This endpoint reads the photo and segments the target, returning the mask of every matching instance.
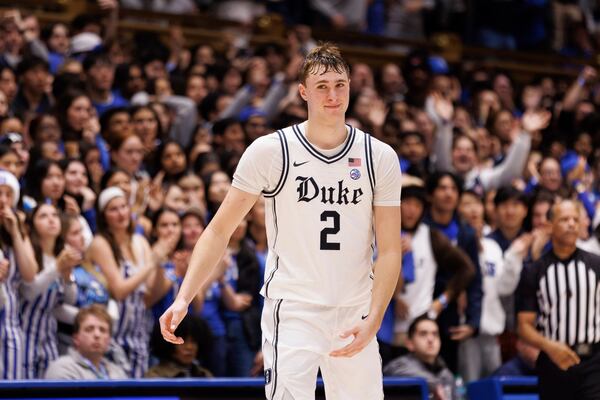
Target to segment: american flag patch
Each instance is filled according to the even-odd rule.
[[[348,158],[348,166],[351,167],[360,167],[361,165],[361,159],[359,158]]]

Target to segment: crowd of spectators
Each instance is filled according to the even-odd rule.
[[[119,6],[115,0],[98,0],[105,16],[80,15],[69,25],[58,23],[41,26],[35,16],[8,9],[0,19],[0,245],[0,379],[56,377],[64,371],[66,378],[133,376],[249,376],[262,374],[260,315],[264,266],[268,251],[264,204],[260,200],[233,235],[223,259],[190,308],[189,316],[176,333],[186,339],[185,346],[167,346],[156,331],[156,320],[172,302],[183,279],[194,244],[226,195],[239,157],[254,139],[307,119],[306,107],[297,92],[297,74],[304,55],[315,43],[307,26],[289,27],[286,47],[276,44],[240,47],[238,42],[219,52],[210,42],[188,47],[180,29],[173,28],[166,43],[149,33],[139,33],[129,43],[119,36],[116,23]],[[514,294],[522,270],[549,249],[548,209],[559,199],[576,198],[581,209],[581,246],[600,254],[600,212],[596,212],[600,191],[600,90],[595,68],[585,66],[575,80],[544,75],[518,85],[508,73],[480,67],[473,63],[449,65],[443,58],[415,49],[400,62],[376,67],[363,63],[351,64],[351,99],[346,121],[394,147],[405,179],[402,196],[403,275],[378,336],[385,370],[395,374],[403,364],[398,357],[422,347],[425,363],[446,367],[469,381],[504,370],[531,374],[531,350],[515,336]],[[437,344],[417,341],[420,332],[440,340],[441,359],[432,353]]]
[[[251,24],[256,17],[269,13],[279,13],[289,25],[305,24],[326,29],[351,30],[404,39],[424,39],[441,32],[457,34],[465,43],[500,49],[511,49],[554,51],[570,56],[591,57],[600,47],[600,5],[592,0],[424,0],[312,0],[300,2],[292,0],[188,0],[162,1],[120,0],[124,7],[137,8],[148,8],[153,10],[176,13],[211,12],[223,18],[232,19],[245,24]],[[395,47],[402,50],[407,47]]]

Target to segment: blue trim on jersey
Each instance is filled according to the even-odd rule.
[[[278,264],[279,258],[276,252],[274,252],[275,256],[275,266],[265,284],[265,297],[268,298],[268,288],[279,266]],[[276,210],[276,200],[277,199],[273,198],[273,214],[274,228],[275,232],[272,249],[274,250],[278,235],[277,215]]]
[[[278,182],[275,188],[271,191],[263,191],[264,197],[272,197],[278,194],[282,189],[284,185],[288,175],[289,169],[289,151],[288,146],[287,139],[285,135],[282,130],[276,131],[280,138],[280,142],[282,150],[282,160],[283,164],[282,173]]]
[[[274,350],[273,375],[273,387],[271,395],[271,399],[274,399],[276,391],[277,385],[277,375],[278,377],[277,371],[278,351],[277,347],[278,343],[279,335],[280,310],[283,299],[280,299],[275,306],[274,314],[275,330],[274,338],[273,342]]]
[[[298,138],[300,142],[309,152],[312,155],[318,159],[328,164],[331,164],[340,160],[349,152],[353,144],[355,137],[355,130],[351,125],[347,125],[350,129],[349,137],[341,151],[337,154],[332,156],[327,156],[318,151],[306,138],[301,132],[298,124],[291,127]]]
[[[373,170],[372,163],[373,165],[372,158],[372,153],[370,143],[371,145],[370,139],[370,135],[365,133],[365,152],[366,166],[369,180],[372,192],[374,195],[375,181],[375,176]]]

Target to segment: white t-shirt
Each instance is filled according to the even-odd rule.
[[[261,292],[266,297],[274,299],[282,298],[330,306],[348,306],[369,302],[372,285],[372,260],[374,239],[373,218],[373,206],[400,206],[401,176],[398,157],[392,148],[359,130],[348,126],[347,140],[337,148],[327,151],[316,148],[305,139],[304,122],[258,139],[244,152],[234,176],[233,186],[243,191],[254,194],[262,193],[265,197],[266,224],[269,248],[265,271],[265,284]]]

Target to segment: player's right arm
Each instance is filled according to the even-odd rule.
[[[278,184],[287,160],[284,159],[280,135],[274,133],[256,139],[243,154],[238,164],[231,187],[224,201],[194,247],[187,272],[176,299],[160,319],[161,332],[167,341],[177,344],[184,342],[181,338],[177,338],[174,333],[178,325],[185,316],[190,303],[201,288],[204,287],[224,253],[230,238],[234,231],[252,207],[260,194],[264,191],[274,190]]]
[[[189,266],[185,277],[176,299],[160,318],[161,332],[166,341],[177,344],[183,343],[183,339],[175,336],[174,331],[185,316],[189,305],[199,290],[210,276],[214,268],[222,258],[230,238],[236,228],[255,203],[259,196],[232,187],[224,201],[196,244],[192,253]]]

